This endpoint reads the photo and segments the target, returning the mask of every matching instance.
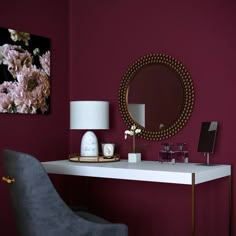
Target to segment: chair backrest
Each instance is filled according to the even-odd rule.
[[[77,235],[79,236],[106,235],[110,235],[102,233],[101,227],[106,227],[106,225],[95,224],[77,216],[65,203],[61,198],[54,187],[43,166],[37,159],[30,155],[23,153],[10,150],[3,150],[3,165],[6,175],[15,179],[15,183],[9,184],[10,195],[17,226],[20,235],[25,236],[71,236]],[[121,234],[112,234],[113,229],[111,228],[111,235],[123,235]],[[109,229],[110,225],[108,224],[105,230]]]

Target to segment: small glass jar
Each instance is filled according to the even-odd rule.
[[[159,158],[160,162],[170,162],[172,161],[173,163],[174,157],[174,151],[172,150],[173,144],[171,143],[161,143],[162,147],[162,148],[159,152]]]
[[[188,163],[188,155],[187,144],[185,143],[178,143],[176,144],[177,146],[177,150],[175,152],[175,158],[176,162],[183,162]]]

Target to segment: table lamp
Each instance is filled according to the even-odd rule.
[[[105,101],[70,101],[70,129],[87,130],[83,136],[81,142],[80,152],[80,156],[99,156],[99,151],[97,138],[95,134],[92,130],[98,130],[109,129],[109,102]]]

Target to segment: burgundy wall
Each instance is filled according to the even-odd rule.
[[[168,54],[180,60],[189,71],[194,82],[196,96],[194,110],[191,118],[185,128],[179,133],[166,141],[177,142],[188,142],[191,162],[204,162],[204,157],[196,152],[201,121],[215,120],[219,121],[219,129],[216,152],[210,160],[215,163],[225,163],[235,165],[235,122],[236,118],[235,105],[235,99],[236,73],[235,69],[236,37],[235,25],[236,19],[236,4],[230,0],[222,1],[218,0],[198,1],[194,3],[186,0],[178,1],[145,0],[114,1],[104,0],[98,1],[94,0],[82,1],[71,0],[70,11],[70,100],[90,100],[97,99],[110,101],[111,107],[111,130],[98,132],[101,141],[111,141],[116,143],[117,150],[125,159],[131,146],[130,140],[124,140],[124,134],[125,126],[118,109],[118,91],[121,79],[130,64],[139,58],[150,53],[163,53]],[[90,179],[90,203],[94,210],[112,220],[123,221],[129,224],[131,236],[182,235],[191,235],[191,190],[188,186],[171,185],[126,181]],[[227,178],[197,186],[197,235],[227,235],[228,203]],[[156,160],[160,146],[160,142],[149,142],[138,139],[139,145],[143,147],[142,156],[143,160]],[[78,152],[81,132],[70,132],[70,152]]]
[[[51,113],[48,115],[22,115],[0,114],[0,150],[6,147],[27,152],[32,154],[42,161],[47,160],[64,159],[68,154],[68,106],[68,21],[68,5],[67,1],[47,1],[43,0],[39,2],[35,3],[29,0],[24,0],[20,1],[14,0],[8,0],[1,3],[0,26],[29,32],[47,37],[51,39],[51,107]],[[7,187],[3,182],[0,182],[0,235],[6,235],[13,236],[15,232],[15,227],[11,211]],[[0,158],[0,176],[3,176],[2,163]]]
[[[52,38],[52,108],[50,116],[5,115],[0,115],[1,131],[0,149],[8,147],[32,153],[42,160],[64,159],[68,152],[68,143],[70,152],[79,152],[81,132],[72,130],[68,139],[68,100],[87,99],[109,100],[111,104],[111,130],[98,132],[99,141],[111,141],[117,143],[117,150],[125,159],[131,147],[129,140],[124,140],[123,132],[126,128],[118,110],[118,96],[119,83],[128,66],[141,56],[151,53],[165,53],[177,58],[187,67],[193,79],[196,93],[196,100],[192,116],[187,125],[181,132],[167,141],[176,142],[184,141],[188,143],[191,161],[202,162],[204,157],[196,152],[201,120],[219,120],[220,127],[215,154],[211,160],[216,163],[225,163],[235,165],[234,137],[236,114],[234,108],[236,77],[235,67],[236,37],[234,23],[236,19],[235,13],[236,7],[232,0],[221,1],[217,0],[199,1],[195,3],[186,0],[178,1],[135,0],[123,1],[95,0],[81,1],[71,0],[68,12],[68,1],[41,1],[37,6],[28,0],[8,0],[1,4],[0,26],[16,28]],[[191,189],[187,186],[100,179],[86,179],[90,193],[87,200],[94,211],[114,221],[124,221],[130,226],[130,236],[183,235],[191,235]],[[213,235],[218,236],[227,235],[228,211],[227,179],[220,180],[197,186],[197,210],[196,215],[197,235]],[[14,235],[14,228],[6,186],[0,183],[0,235]],[[143,148],[142,157],[146,160],[156,160],[161,142],[149,142],[138,139],[138,144]],[[66,195],[80,196],[80,192],[75,192],[75,182],[69,182]],[[2,176],[2,168],[0,164],[0,173]]]

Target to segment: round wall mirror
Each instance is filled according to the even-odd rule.
[[[119,108],[124,121],[129,128],[134,124],[143,130],[137,135],[148,140],[161,140],[166,139],[174,135],[184,127],[188,120],[192,112],[194,103],[194,92],[193,83],[190,74],[181,62],[171,56],[163,54],[151,54],[143,57],[134,62],[128,69],[124,75],[120,85],[119,94]]]

